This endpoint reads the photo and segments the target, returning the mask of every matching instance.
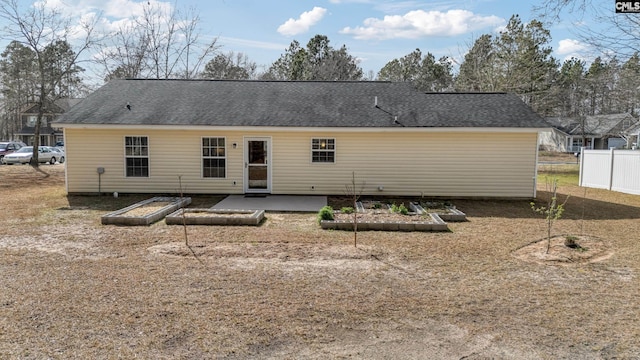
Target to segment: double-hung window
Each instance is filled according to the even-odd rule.
[[[313,138],[311,143],[312,151],[312,163],[335,163],[335,138]]]
[[[226,178],[226,154],[225,137],[202,137],[202,176],[206,178]]]
[[[125,136],[125,151],[126,173],[126,177],[149,177],[149,146],[148,137],[144,136]]]

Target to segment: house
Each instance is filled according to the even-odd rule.
[[[56,127],[52,127],[51,123],[61,114],[67,111],[73,106],[81,101],[81,99],[65,99],[57,99],[44,113],[41,123],[40,132],[40,145],[49,146],[54,146],[55,144],[63,141],[63,133],[61,129]],[[15,135],[19,140],[29,145],[33,145],[34,141],[35,127],[37,120],[39,109],[38,104],[28,104],[21,112],[20,116],[21,120],[21,128]]]
[[[538,132],[548,124],[515,95],[500,93],[421,93],[404,83],[382,82],[325,82],[184,80],[129,80],[111,80],[62,116],[54,125],[63,128],[66,147],[66,187],[68,193],[90,193],[103,192],[140,193],[239,194],[343,194],[354,176],[358,191],[365,194],[458,197],[530,198],[535,195]]]
[[[640,146],[639,141],[640,143],[640,121],[627,128],[624,132],[626,136],[627,141],[626,148],[628,149],[637,150]]]
[[[578,119],[555,117],[545,119],[553,127],[540,133],[540,146],[543,150],[562,152],[579,152],[583,146],[589,149],[599,149],[620,148],[626,147],[627,137],[625,130],[631,127],[637,121],[630,113],[622,113],[618,114],[586,116],[583,122]]]
[[[540,132],[539,137],[539,144],[540,150],[554,152],[571,152],[572,147],[571,146],[573,140],[569,134],[569,131],[575,127],[575,122],[569,118],[544,118],[550,124],[548,129]],[[587,139],[587,143],[590,144],[593,139]]]

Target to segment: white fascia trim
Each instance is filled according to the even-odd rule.
[[[537,133],[541,131],[548,131],[550,128],[477,127],[397,127],[392,128],[386,127],[382,128],[374,127],[299,127],[251,126],[196,126],[174,125],[133,125],[111,124],[68,124],[60,123],[55,125],[60,128],[71,129],[104,130],[163,130],[214,131],[267,132],[299,132],[348,133],[381,133],[386,132],[409,133],[421,132],[428,133],[472,132],[491,133]]]

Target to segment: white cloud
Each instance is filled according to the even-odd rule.
[[[402,15],[387,15],[383,19],[371,18],[364,20],[363,25],[355,28],[347,27],[340,31],[344,34],[352,35],[357,39],[376,39],[383,40],[399,38],[415,39],[426,36],[454,36],[464,34],[488,27],[496,27],[506,21],[502,18],[495,16],[480,16],[466,10],[450,10],[446,12],[415,10]]]
[[[113,19],[117,20],[127,18],[134,18],[141,17],[144,13],[145,6],[161,13],[169,14],[173,9],[173,4],[169,1],[165,1],[149,0],[145,1],[125,0],[48,0],[45,2],[40,2],[37,4],[44,4],[47,8],[59,10],[62,14],[73,18],[81,16],[88,13],[96,13],[108,19]]]
[[[73,17],[81,15],[90,12],[101,12],[104,16],[125,17],[132,15],[131,10],[136,7],[137,4],[127,0],[104,1],[94,0],[49,0],[40,3],[51,9],[55,9],[61,12],[65,15]]]
[[[570,60],[572,58],[580,59],[586,63],[590,63],[596,55],[596,54],[593,50],[589,45],[574,39],[564,39],[559,41],[557,49],[556,48],[555,53],[564,61]]]
[[[561,55],[565,55],[575,53],[582,52],[588,49],[588,45],[585,44],[577,40],[573,39],[564,39],[559,41],[559,46],[556,52]]]
[[[323,8],[319,7],[315,7],[310,11],[302,13],[298,19],[291,18],[283,24],[278,27],[277,31],[281,34],[287,36],[294,36],[303,33],[307,31],[314,25],[318,23],[325,15],[327,10]]]

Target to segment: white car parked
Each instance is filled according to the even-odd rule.
[[[30,163],[33,153],[33,146],[25,146],[10,154],[4,156],[3,161],[6,165],[19,164],[25,164]],[[40,146],[38,149],[38,163],[48,163],[52,165],[58,161],[62,164],[65,160],[64,152],[54,150],[53,148],[46,146]]]

